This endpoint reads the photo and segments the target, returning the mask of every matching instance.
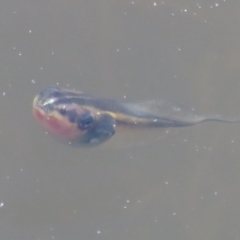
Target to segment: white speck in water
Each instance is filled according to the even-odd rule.
[[[232,140],[231,142],[234,143],[236,141]]]
[[[4,202],[1,202],[0,204],[0,208],[2,208],[4,206]]]
[[[16,50],[16,47],[13,47],[14,50]]]
[[[153,6],[157,6],[157,3],[155,2],[154,1]]]
[[[176,212],[174,212],[173,215],[176,216]]]
[[[101,231],[99,230],[98,229],[97,234],[101,234]]]
[[[36,83],[34,79],[31,80],[31,81],[34,85]]]
[[[124,95],[123,98],[126,99],[126,95]]]
[[[218,194],[217,190],[216,192],[215,190],[214,195],[217,196]]]
[[[175,16],[175,14],[173,13],[170,15]]]
[[[41,70],[43,70],[43,67],[40,67]]]
[[[141,200],[139,200],[136,202],[141,203]]]
[[[124,209],[128,208],[126,207],[128,206],[124,206]]]
[[[184,12],[187,12],[187,9],[184,9]]]
[[[157,122],[158,120],[159,119],[154,119],[153,122]]]
[[[126,200],[127,203],[131,202],[129,201],[131,200]]]
[[[23,171],[22,167],[20,170],[21,171]]]
[[[168,182],[165,182],[166,185],[168,185]]]
[[[181,48],[177,49],[180,51],[181,51]]]
[[[129,51],[132,49],[128,48]]]
[[[32,30],[29,30],[29,33],[32,33]]]
[[[220,5],[217,3],[215,3],[215,7],[218,7]]]
[[[6,92],[3,92],[2,95],[5,96],[6,94]]]
[[[131,3],[134,4],[134,2]]]
[[[117,49],[117,52],[119,52],[119,49]]]
[[[50,53],[53,55],[54,55],[54,52]]]
[[[19,56],[21,56],[22,55],[20,51]]]

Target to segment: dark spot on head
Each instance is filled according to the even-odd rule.
[[[68,113],[67,112],[66,108],[63,107],[59,109],[59,113],[64,116]]]
[[[92,114],[88,112],[87,113],[83,113],[78,116],[77,121],[78,128],[84,130],[82,129],[87,129],[91,124],[94,120],[94,118]]]
[[[94,124],[90,125],[92,127],[89,127],[84,135],[81,139],[81,144],[88,146],[96,146],[106,141],[114,135],[115,131],[116,121],[111,115],[107,114],[100,114]]]
[[[110,136],[114,134],[115,132],[115,126],[116,122],[114,118],[108,114],[103,114],[99,120],[100,125],[99,123],[98,129],[97,131],[99,135],[106,136]]]

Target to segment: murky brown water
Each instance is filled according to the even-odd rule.
[[[0,141],[1,145],[0,192],[0,240],[45,240],[50,239],[69,240],[82,239],[147,240],[164,239],[193,240],[210,239],[215,240],[240,239],[239,225],[240,219],[240,172],[240,124],[208,123],[175,131],[169,135],[163,131],[142,134],[129,132],[121,138],[116,138],[102,147],[91,149],[75,149],[57,142],[44,133],[32,117],[31,104],[34,95],[47,86],[58,84],[63,87],[75,88],[84,92],[108,97],[134,99],[172,99],[194,107],[201,113],[219,113],[230,118],[240,116],[239,51],[240,33],[238,24],[240,4],[236,1],[165,1],[46,1],[5,1],[0,7],[0,80],[1,100]]]

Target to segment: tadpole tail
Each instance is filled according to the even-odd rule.
[[[211,121],[219,122],[228,123],[240,123],[240,119],[239,118],[233,119],[227,119],[220,117],[222,116],[216,115],[218,116],[212,116],[204,118],[197,123],[199,123]]]

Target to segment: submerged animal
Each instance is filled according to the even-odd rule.
[[[119,126],[135,128],[166,128],[191,126],[200,123],[208,121],[214,121],[232,123],[239,123],[240,119],[231,119],[233,120],[224,119],[217,115],[206,117],[196,114],[194,109],[190,109],[182,105],[167,101],[128,101],[103,98],[90,95],[75,91],[53,87],[49,87],[42,91],[34,98],[33,105],[33,113],[35,117],[46,130],[53,135],[74,145],[81,146],[96,146],[110,139],[115,133]]]

